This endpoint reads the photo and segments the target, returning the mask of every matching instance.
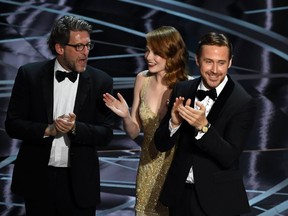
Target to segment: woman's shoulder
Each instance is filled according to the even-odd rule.
[[[188,75],[188,80],[192,80],[196,78],[194,76]]]
[[[144,71],[139,72],[136,77],[135,80],[135,85],[134,87],[139,90],[143,88],[142,87],[146,80],[148,80],[149,76],[148,72],[149,74],[149,71],[148,70],[144,70]]]
[[[142,71],[137,74],[137,79],[138,77],[142,79],[147,78],[151,75],[149,75],[149,70],[144,70]]]
[[[142,83],[150,77],[149,72],[148,70],[144,70],[144,71],[139,72],[136,77],[136,81],[139,82],[141,82]]]

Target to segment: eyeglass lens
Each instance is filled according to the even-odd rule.
[[[75,46],[77,51],[82,51],[84,48],[86,46],[88,50],[92,50],[94,48],[94,44],[93,43],[89,43],[85,45],[83,44],[79,44]]]
[[[82,51],[84,49],[85,45],[89,51],[93,49],[94,47],[94,43],[87,43],[86,45],[82,44],[74,44],[76,45],[70,44],[65,44],[68,46],[74,47],[76,51]]]

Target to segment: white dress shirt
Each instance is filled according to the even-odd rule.
[[[77,80],[73,83],[66,77],[62,82],[58,82],[55,77],[56,70],[64,71],[68,72],[61,66],[56,59],[54,69],[54,89],[53,118],[54,120],[58,117],[64,114],[69,116],[69,113],[73,113],[74,109],[75,100],[78,86],[79,76],[77,76]],[[52,143],[52,146],[50,156],[49,165],[57,167],[69,167],[69,162],[68,153],[69,151],[70,141],[67,134],[62,134],[56,136]]]

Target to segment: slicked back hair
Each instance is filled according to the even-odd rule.
[[[205,35],[202,37],[201,38],[198,43],[198,47],[196,51],[197,59],[198,57],[198,60],[202,53],[202,47],[205,45],[210,45],[220,46],[225,46],[228,48],[229,52],[229,59],[232,59],[233,55],[233,48],[231,43],[229,39],[224,34],[220,33],[213,32],[209,32],[209,33]]]

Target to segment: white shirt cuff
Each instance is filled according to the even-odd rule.
[[[181,124],[178,126],[174,128],[172,126],[171,117],[169,121],[169,125],[170,137],[171,137],[175,134],[181,125]]]

